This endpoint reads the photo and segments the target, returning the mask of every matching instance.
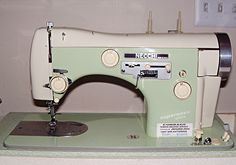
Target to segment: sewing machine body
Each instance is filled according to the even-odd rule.
[[[63,74],[73,82],[82,77],[89,75],[105,75],[117,77],[130,83],[135,86],[137,82],[137,73],[142,70],[156,70],[159,73],[157,79],[151,75],[144,76],[138,80],[137,87],[143,94],[147,104],[146,108],[147,116],[147,134],[152,137],[165,136],[160,134],[160,127],[166,123],[187,124],[190,131],[185,136],[192,136],[193,130],[202,127],[210,127],[213,121],[221,79],[219,75],[219,47],[217,38],[215,34],[161,34],[147,35],[143,34],[131,35],[115,35],[98,33],[73,29],[60,28],[52,30],[52,63],[48,63],[48,42],[46,29],[41,29],[36,32],[32,46],[31,69],[33,98],[41,100],[59,100],[63,97],[64,93],[55,93],[49,88],[44,88],[45,84],[49,84],[49,78],[59,73],[53,72],[53,69],[60,69],[69,71]],[[102,60],[103,53],[110,50],[118,54],[118,58],[117,63],[113,66],[106,66]],[[175,96],[183,89],[187,96]],[[169,65],[170,73],[167,73],[166,65]],[[177,89],[180,83],[184,83],[184,85]],[[165,72],[167,76],[160,73]],[[146,66],[151,68],[145,69]]]
[[[133,90],[140,90],[144,97],[145,113],[141,114],[96,114],[58,115],[61,121],[71,120],[85,123],[89,129],[81,135],[69,137],[41,136],[28,135],[24,136],[13,134],[16,129],[23,129],[21,125],[16,127],[3,143],[9,148],[27,148],[74,149],[78,150],[83,149],[127,150],[136,151],[161,151],[166,150],[173,151],[180,150],[184,151],[203,150],[230,150],[234,145],[232,138],[225,141],[220,138],[226,131],[220,121],[214,118],[218,94],[220,86],[224,86],[229,75],[231,64],[231,50],[229,38],[226,34],[134,34],[130,35],[97,33],[83,30],[64,28],[55,28],[51,29],[41,28],[36,31],[32,44],[31,57],[31,71],[32,93],[34,99],[48,101],[59,104],[72,84],[87,76],[93,76],[117,78],[123,83],[133,84]],[[194,144],[194,137],[199,130],[203,130],[202,138],[210,138],[218,140],[214,145],[202,144],[198,145]],[[19,121],[45,121],[45,117],[30,114],[20,118]],[[112,137],[112,142],[106,141],[107,137]],[[93,143],[97,139],[100,143]]]

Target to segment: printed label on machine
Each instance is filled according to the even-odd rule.
[[[158,123],[157,126],[157,137],[183,137],[192,136],[193,124],[191,123]]]

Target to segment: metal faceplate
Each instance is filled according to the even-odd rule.
[[[145,78],[154,78],[162,80],[169,80],[171,77],[171,63],[167,62],[122,62],[122,66],[121,70],[123,74],[133,75],[135,79],[136,78],[138,77]]]

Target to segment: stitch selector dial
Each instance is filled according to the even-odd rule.
[[[115,50],[111,49],[107,49],[109,50],[104,51],[102,55],[102,61],[105,66],[110,67],[114,67],[119,61],[119,56],[118,54]]]
[[[187,99],[190,95],[192,90],[191,87],[187,82],[182,81],[178,83],[177,83],[174,88],[174,92],[177,98],[182,99]]]
[[[50,88],[51,88],[53,92],[58,93],[60,94],[65,92],[67,90],[68,86],[68,80],[65,76],[60,74],[61,75],[57,75],[51,78],[50,83]]]

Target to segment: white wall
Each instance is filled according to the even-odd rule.
[[[178,11],[182,11],[183,27],[183,32],[227,32],[230,36],[234,51],[236,48],[236,28],[202,28],[194,26],[194,0],[180,0],[176,1],[170,0],[92,0],[39,0],[35,1],[29,0],[0,0],[0,77],[0,98],[4,101],[0,105],[0,116],[12,111],[37,111],[45,112],[45,108],[36,106],[32,102],[30,87],[29,66],[30,48],[34,30],[39,27],[45,26],[47,20],[51,20],[58,26],[78,27],[98,31],[122,33],[142,33],[146,31],[148,13],[151,9],[153,16],[153,31],[163,33],[168,31],[168,29],[175,29]],[[111,84],[91,83],[76,88],[68,97],[60,111],[111,111],[120,111],[125,112],[138,111],[142,111],[142,100],[136,97],[135,93],[119,86]],[[221,90],[219,101],[218,112],[236,112],[236,92],[235,88],[236,80],[236,69],[235,66],[227,87]]]

